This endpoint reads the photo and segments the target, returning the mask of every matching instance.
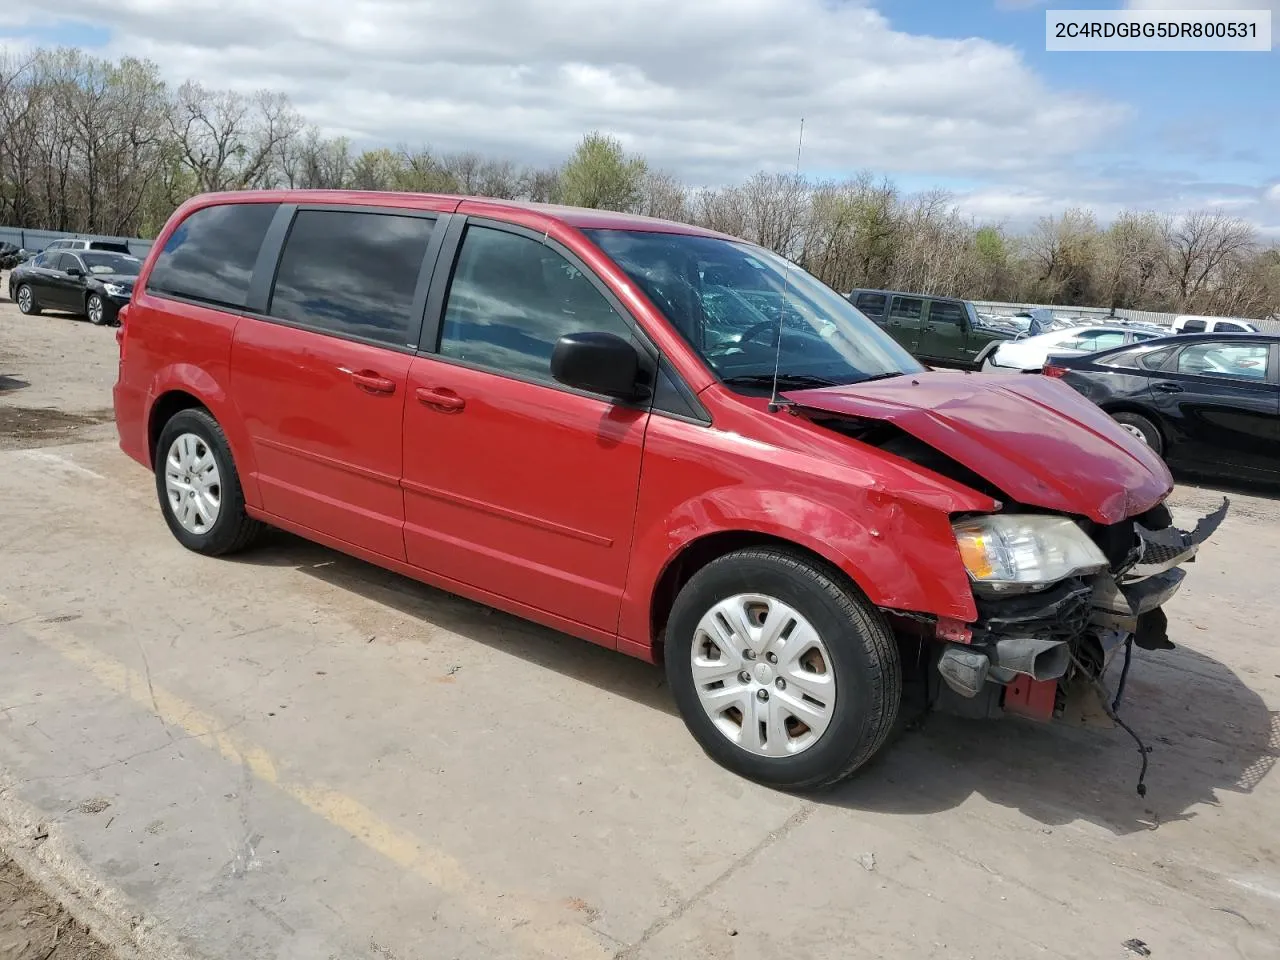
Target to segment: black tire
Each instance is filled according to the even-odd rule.
[[[201,408],[180,410],[163,426],[153,454],[153,459],[157,493],[166,522],[175,538],[187,549],[209,556],[227,555],[247,548],[264,526],[246,514],[243,493],[228,443],[221,427],[209,412]],[[166,489],[165,474],[168,452],[176,439],[183,434],[194,434],[212,454],[217,465],[220,482],[218,515],[206,531],[194,532],[183,527],[170,504]]]
[[[753,781],[784,790],[816,790],[844,781],[874,756],[887,740],[897,717],[902,689],[900,658],[895,638],[879,611],[840,572],[795,550],[764,547],[740,550],[719,558],[697,572],[681,590],[671,610],[666,632],[665,667],[677,706],[690,732],[713,761]],[[715,725],[699,701],[690,660],[699,621],[717,602],[740,593],[758,593],[781,600],[803,615],[818,633],[827,648],[837,689],[831,722],[818,740],[800,753],[778,758],[761,756],[735,744]]]
[[[85,299],[85,315],[88,320],[96,325],[109,325],[114,321],[116,312],[114,305],[96,293],[90,293]],[[95,310],[93,305],[96,300],[99,308],[97,312],[99,319],[94,319]]]
[[[1119,411],[1111,414],[1113,420],[1122,426],[1130,428],[1140,434],[1142,441],[1158,455],[1163,455],[1163,438],[1157,426],[1149,419],[1143,415],[1127,411]]]
[[[21,284],[14,292],[14,299],[17,304],[20,311],[25,315],[33,316],[40,315],[42,311],[33,289],[27,284]],[[24,307],[24,302],[23,291],[30,295]]]

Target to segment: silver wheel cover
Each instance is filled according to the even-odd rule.
[[[33,300],[32,294],[30,288],[24,285],[18,291],[18,303],[20,310],[24,313],[30,312]]]
[[[207,534],[216,521],[220,512],[221,494],[220,473],[212,450],[201,437],[193,433],[182,433],[172,442],[165,460],[165,486],[169,509],[174,517],[184,529],[194,534]]]
[[[821,636],[797,610],[778,599],[758,594],[740,594],[716,603],[699,621],[691,650],[691,673],[700,705],[722,735],[751,754],[773,758],[794,756],[818,743],[833,719],[837,694],[832,662]]]
[[[88,301],[88,317],[93,324],[101,324],[104,310],[101,298],[95,296],[91,296]]]

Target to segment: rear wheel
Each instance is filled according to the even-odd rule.
[[[1113,420],[1127,432],[1134,436],[1160,456],[1163,451],[1163,439],[1157,426],[1148,418],[1136,413],[1125,411],[1120,411],[1111,414]]]
[[[830,786],[852,775],[882,747],[896,718],[901,695],[901,667],[894,637],[878,611],[837,572],[798,552],[780,548],[752,548],[731,553],[707,565],[690,579],[673,604],[666,635],[666,670],[680,713],[693,736],[713,760],[746,778],[783,789],[800,790]]]
[[[17,288],[15,298],[20,312],[26,315],[37,315],[41,313],[41,309],[35,298],[34,293],[30,286],[26,284],[23,284]]]
[[[260,531],[261,524],[246,514],[242,491],[228,442],[219,424],[206,410],[195,408],[180,411],[167,422],[162,430],[153,455],[157,491],[166,521],[175,538],[190,550],[212,556],[228,554],[247,547]]]

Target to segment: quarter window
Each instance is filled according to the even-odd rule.
[[[422,319],[411,308],[434,222],[432,218],[391,214],[336,211],[302,210],[296,215],[282,254],[268,311],[270,316],[336,334],[370,340],[398,347],[416,347]]]
[[[1204,376],[1225,377],[1260,381],[1266,378],[1269,347],[1264,344],[1245,344],[1239,343],[1210,342],[1191,345],[1184,348],[1176,361],[1178,373]]]
[[[550,360],[556,341],[565,334],[580,332],[606,332],[631,339],[630,327],[585,274],[554,250],[539,241],[505,231],[473,225],[467,229],[456,264],[446,305],[439,348],[440,355],[522,378],[551,381]]]
[[[245,203],[218,205],[199,209],[183,220],[168,239],[156,260],[147,281],[148,291],[233,308],[244,308],[254,266],[263,240],[277,208],[277,204]]]

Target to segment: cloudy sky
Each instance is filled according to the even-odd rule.
[[[1127,207],[1163,209],[1221,208],[1247,217],[1280,240],[1280,48],[1270,53],[1046,53],[1044,8],[1125,7],[1124,0],[523,0],[60,0],[55,4],[9,5],[0,27],[0,45],[78,45],[100,55],[149,57],[175,82],[191,77],[213,87],[284,89],[312,122],[364,145],[429,144],[441,150],[475,149],[529,163],[555,163],[590,129],[603,129],[695,185],[727,184],[761,168],[787,169],[794,164],[800,117],[805,117],[804,169],[812,175],[838,176],[864,169],[890,176],[907,190],[944,187],[974,216],[1015,223],[1071,205],[1091,206],[1104,220]],[[1128,0],[1129,7],[1270,7],[1280,33],[1280,0]]]

